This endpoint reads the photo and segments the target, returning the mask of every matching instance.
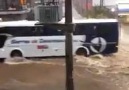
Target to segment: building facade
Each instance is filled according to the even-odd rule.
[[[85,17],[85,14],[89,11],[87,10],[91,10],[93,6],[93,0],[73,0],[74,6],[75,8],[78,12],[80,14],[83,16],[84,15]]]
[[[27,5],[27,1],[25,0],[0,0],[0,19],[1,17],[3,21],[14,20],[18,20],[25,19],[27,16],[27,12],[28,14],[30,10],[29,9]]]
[[[117,9],[119,18],[121,21],[121,22],[125,23],[129,23],[129,0],[118,0],[116,3],[117,7],[118,11]]]

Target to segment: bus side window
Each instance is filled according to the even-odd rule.
[[[87,24],[77,24],[75,30],[74,34],[77,35],[96,35],[96,29],[97,27],[93,24],[89,24],[85,23]]]
[[[31,27],[30,30],[31,34],[30,32],[31,36],[39,36],[38,29],[38,28]]]
[[[81,25],[79,24],[77,24],[75,28],[74,34],[77,35],[83,35],[84,33],[85,32],[81,29]]]
[[[34,28],[35,30],[36,37],[37,36],[43,36],[44,35],[44,31],[42,26],[38,26]]]
[[[105,23],[101,23],[103,24],[98,24],[97,30],[98,34],[97,32],[98,36],[103,36],[111,34],[110,32],[112,31],[111,28],[111,24]]]
[[[64,31],[62,30],[57,30],[57,35],[64,35]]]
[[[10,34],[14,36],[21,36],[21,33],[22,31],[20,27],[6,27],[5,30],[6,30],[8,34]]]
[[[59,30],[45,26],[43,28],[43,35],[46,36],[52,36],[57,35],[57,36],[61,35],[65,35],[64,34],[62,30]]]
[[[0,33],[7,33],[7,32],[6,28],[0,28]]]
[[[21,27],[19,28],[20,32],[19,36],[33,36],[32,29],[31,31],[32,27]]]

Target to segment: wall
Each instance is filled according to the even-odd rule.
[[[104,5],[106,6],[110,6],[115,5],[117,0],[104,0]],[[98,5],[100,5],[100,0],[93,0],[93,6]]]

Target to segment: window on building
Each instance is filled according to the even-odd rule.
[[[0,11],[5,11],[10,10],[8,11],[15,10],[21,10],[26,3],[26,0],[0,0]]]
[[[6,4],[5,1],[7,0],[0,0],[0,11],[6,10]]]
[[[8,11],[9,10],[18,10],[20,5],[18,0],[7,0]]]

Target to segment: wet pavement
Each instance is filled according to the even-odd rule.
[[[20,64],[10,65],[4,64],[0,65],[0,90],[65,90],[65,67],[63,63],[64,62],[61,62],[57,64],[55,62],[47,63],[47,61],[43,61],[42,63],[34,63]],[[113,78],[116,76],[109,74],[111,75],[101,74],[95,73],[94,69],[88,69],[85,65],[75,64],[74,69],[74,74],[73,72],[74,78],[74,82],[75,90],[123,90],[120,86],[119,88],[117,82],[114,82],[117,81]],[[128,89],[124,89],[124,90],[126,90]],[[115,81],[113,81],[114,79]]]

